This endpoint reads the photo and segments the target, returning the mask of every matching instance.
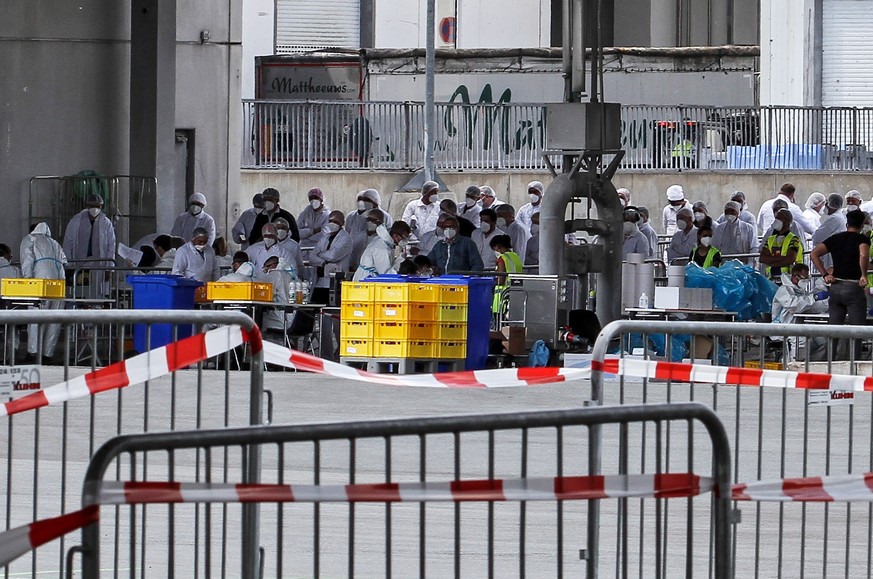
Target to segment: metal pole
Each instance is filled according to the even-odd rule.
[[[434,102],[435,82],[434,74],[435,64],[435,0],[428,0],[427,11],[426,40],[426,82],[424,130],[424,175],[425,181],[432,180],[434,175],[433,158],[434,142],[433,144],[434,116],[435,106]]]

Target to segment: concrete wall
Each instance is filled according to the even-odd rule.
[[[865,173],[818,174],[746,173],[729,172],[640,173],[618,173],[614,180],[615,187],[626,187],[631,190],[633,204],[647,206],[656,222],[666,201],[665,191],[671,184],[682,184],[688,200],[705,202],[709,210],[717,216],[734,191],[741,190],[746,194],[750,210],[755,213],[764,201],[774,196],[783,183],[790,182],[796,186],[798,204],[802,206],[809,194],[815,191],[845,193],[851,189],[858,189],[867,200],[873,196],[873,174]],[[419,196],[413,193],[394,193],[395,189],[405,184],[411,177],[410,173],[356,171],[340,172],[296,171],[243,171],[240,195],[236,201],[244,209],[250,206],[251,196],[267,187],[276,187],[282,194],[282,206],[297,215],[307,203],[306,192],[315,185],[323,189],[329,207],[347,212],[353,209],[358,191],[370,187],[379,190],[383,200],[383,207],[396,218],[400,217],[407,202]],[[440,173],[441,178],[452,191],[444,196],[462,200],[466,186],[487,184],[493,187],[499,199],[509,202],[517,208],[528,202],[526,184],[535,178],[548,186],[551,181],[550,175],[541,173]]]
[[[87,168],[106,174],[128,174],[130,39],[130,2],[115,0],[80,0],[74,3],[54,0],[4,0],[0,5],[0,130],[3,136],[0,152],[0,196],[6,209],[0,215],[0,241],[16,247],[27,230],[29,178],[39,175],[71,175]],[[196,130],[195,187],[210,196],[210,212],[224,216],[228,189],[239,190],[239,123],[238,104],[242,0],[193,0],[178,4],[176,127]],[[159,196],[174,198],[162,211],[173,214],[184,210],[183,195],[174,191],[169,183],[159,182]],[[209,30],[210,40],[201,44],[200,31]],[[218,228],[225,229],[223,217]],[[165,221],[172,216],[158,215]]]

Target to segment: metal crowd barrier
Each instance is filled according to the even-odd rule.
[[[40,350],[48,343],[45,335],[56,331],[60,335],[52,365],[34,366],[30,373],[37,381],[22,385],[28,389],[39,382],[42,391],[18,391],[2,396],[5,443],[0,444],[0,487],[2,491],[4,530],[74,510],[80,496],[77,481],[84,477],[86,467],[95,450],[108,439],[129,432],[171,431],[263,424],[263,367],[261,351],[247,352],[251,360],[249,372],[229,372],[231,350],[212,362],[225,369],[206,371],[201,360],[204,351],[224,351],[227,341],[215,337],[202,351],[199,346],[156,349],[158,342],[180,338],[194,325],[195,334],[203,326],[239,326],[245,331],[258,331],[250,317],[237,312],[123,311],[56,310],[52,311],[0,311],[0,325],[9,349],[13,335],[20,335],[21,345],[5,362],[21,365],[28,330],[40,335]],[[112,341],[100,348],[121,349],[110,354],[111,360],[129,359],[97,370],[71,366],[74,354],[71,337],[81,325],[112,327]],[[64,576],[67,545],[62,538],[6,566],[4,576]],[[149,355],[130,360],[131,332],[138,325]],[[104,529],[128,528],[129,521],[105,516]],[[209,548],[204,542],[221,540],[205,533],[196,539],[196,549]],[[137,467],[152,474],[161,470],[150,463],[141,461]],[[23,408],[26,393],[38,397],[31,408]],[[138,383],[145,375],[160,375],[163,367],[164,376]],[[115,576],[124,573],[126,565],[114,564]],[[189,367],[178,371],[166,372],[175,364]],[[248,465],[257,468],[257,455],[251,456]],[[212,523],[220,528],[224,524],[215,516]],[[93,396],[88,393],[113,388]],[[86,373],[85,381],[76,378]]]
[[[120,436],[108,442],[93,456],[83,489],[83,505],[101,504],[106,479],[145,483],[139,487],[159,492],[163,482],[173,481],[175,491],[154,501],[175,504],[142,506],[102,506],[102,520],[130,521],[133,532],[120,538],[106,534],[101,522],[83,529],[83,577],[97,577],[108,561],[131,571],[166,576],[276,577],[287,576],[534,576],[539,577],[620,572],[635,574],[637,564],[645,576],[663,567],[671,575],[731,577],[729,509],[730,451],[724,429],[712,411],[698,404],[672,404],[286,426]],[[658,452],[682,454],[695,435],[710,439],[711,446],[698,444],[678,471],[692,472],[695,466],[711,472],[718,494],[677,500],[688,519],[686,543],[658,543],[646,553],[623,550],[618,558],[598,544],[597,521],[587,521],[585,502],[616,506],[609,500],[518,499],[519,493],[540,488],[545,493],[561,493],[563,476],[584,475],[589,432],[596,427],[607,430],[611,449],[628,444],[640,428],[664,432],[672,425],[673,438],[657,437]],[[188,487],[194,481],[244,482],[245,447],[262,448],[262,485],[272,485],[261,507],[261,527],[229,526],[223,551],[201,554],[192,547],[219,511],[227,519],[238,516],[236,505],[199,504],[203,502],[235,502],[227,487],[218,491],[223,498],[209,497],[209,487]],[[638,526],[656,534],[661,521],[653,506],[664,499],[636,498],[653,515]],[[469,491],[464,499],[445,499],[450,489]],[[602,495],[629,490],[604,483]],[[658,460],[650,472],[665,473],[665,462]],[[418,495],[404,495],[411,486],[420,489]],[[552,483],[537,486],[537,476]],[[648,478],[636,484],[659,484]],[[242,553],[229,546],[243,543]]]
[[[725,323],[677,321],[622,321],[607,324],[597,339],[592,356],[592,403],[600,405],[695,401],[710,405],[727,427],[734,456],[734,482],[835,475],[873,471],[873,396],[867,391],[831,396],[829,391],[815,392],[802,384],[823,381],[819,374],[873,376],[869,341],[873,335],[868,327],[797,324]],[[741,503],[742,520],[735,520],[733,556],[737,577],[827,575],[866,576],[873,567],[873,510],[869,505],[797,503]],[[816,375],[794,381],[770,374],[769,381],[780,386],[749,387],[697,381],[684,370],[676,370],[682,381],[629,377],[604,374],[598,364],[634,336],[633,346],[640,346],[656,338],[667,345],[658,359],[676,360],[679,346],[672,336],[695,336],[683,357],[698,364],[729,365],[737,376],[756,376],[763,368],[762,381],[770,369],[787,369]],[[824,341],[824,362],[790,362],[785,342],[797,337]],[[846,360],[839,360],[833,339],[864,340],[863,356],[848,347]],[[663,506],[663,541],[674,542],[674,506]],[[644,438],[640,447],[624,449],[645,465],[654,459],[653,451]],[[633,354],[626,346],[619,356],[626,361],[657,358],[648,348]],[[669,470],[677,456],[658,455]],[[641,530],[635,538],[642,545],[650,538]]]

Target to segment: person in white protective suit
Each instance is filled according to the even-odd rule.
[[[774,297],[771,309],[772,323],[792,324],[797,313],[826,313],[828,309],[828,303],[829,293],[824,283],[819,280],[817,286],[810,278],[809,267],[803,263],[797,263],[792,266],[790,273],[781,273],[782,284],[777,291]],[[789,350],[786,358],[791,362],[797,359],[822,360],[826,359],[826,351],[827,343],[825,338],[816,337],[809,339],[809,346],[806,350],[806,356],[799,356],[799,351],[807,344],[807,337],[789,336],[787,346]],[[783,340],[785,336],[773,336],[773,340]]]
[[[381,212],[372,209],[368,214],[367,220],[368,240],[366,248],[362,254],[358,268],[354,274],[353,281],[361,281],[369,277],[393,272],[396,265],[403,261],[408,241],[412,231],[408,224],[401,220],[393,223],[390,230],[386,229],[382,220]],[[395,246],[402,253],[395,258]]]
[[[193,239],[177,250],[173,264],[172,274],[194,279],[204,283],[219,279],[219,267],[215,257],[215,251],[207,244],[208,232],[203,228],[196,228],[193,233]]]
[[[316,281],[313,292],[312,301],[316,303],[327,303],[329,298],[330,276],[338,272],[347,272],[349,265],[349,261],[353,248],[351,235],[343,227],[346,218],[341,211],[335,210],[329,213],[329,220],[327,225],[328,235],[322,238],[310,254],[310,264],[315,267]]]
[[[265,212],[264,205],[265,203],[262,194],[258,193],[252,197],[252,207],[242,212],[231,231],[234,242],[240,245],[244,251],[249,245],[249,241],[255,221],[258,215]]]
[[[272,256],[267,259],[263,268],[259,275],[259,280],[273,284],[273,302],[283,306],[290,303],[290,283],[296,279],[292,272],[292,266],[283,258]],[[264,312],[261,326],[266,330],[284,332],[290,325],[294,314],[281,308],[268,309]]]
[[[179,215],[175,221],[171,233],[172,236],[180,237],[186,242],[192,241],[194,229],[201,228],[206,229],[207,235],[207,245],[211,246],[216,237],[216,227],[213,217],[204,211],[207,203],[204,193],[196,192],[189,197],[187,210]]]
[[[245,252],[237,252],[234,256],[234,260],[232,264],[233,271],[221,277],[216,281],[223,282],[251,282],[255,281],[255,267],[253,263],[247,260],[248,258]],[[237,261],[239,259],[245,260],[241,262]]]
[[[64,269],[67,259],[63,249],[51,236],[50,230],[47,224],[43,222],[36,225],[32,232],[24,237],[20,245],[21,272],[24,278],[45,279],[64,279],[65,275]],[[33,324],[28,326],[28,361],[36,361],[39,352],[43,357],[53,357],[55,349],[61,329],[60,324],[50,324],[42,326],[42,347],[40,352],[40,326]],[[63,300],[40,300],[39,309],[52,310],[61,309],[63,305]]]
[[[103,212],[103,200],[100,195],[93,193],[85,197],[86,208],[72,217],[66,227],[63,242],[63,249],[68,259],[72,262],[83,260],[81,264],[74,264],[76,268],[82,270],[94,268],[90,273],[89,291],[88,295],[92,297],[108,295],[110,288],[111,268],[115,266],[116,236],[112,222]],[[104,261],[90,261],[97,259]]]

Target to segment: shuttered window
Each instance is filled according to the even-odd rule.
[[[360,48],[360,0],[277,0],[276,11],[276,50],[278,54],[300,52],[323,48]]]
[[[873,0],[824,0],[823,5],[822,42],[822,102],[824,106],[868,107],[873,106],[873,27]]]

